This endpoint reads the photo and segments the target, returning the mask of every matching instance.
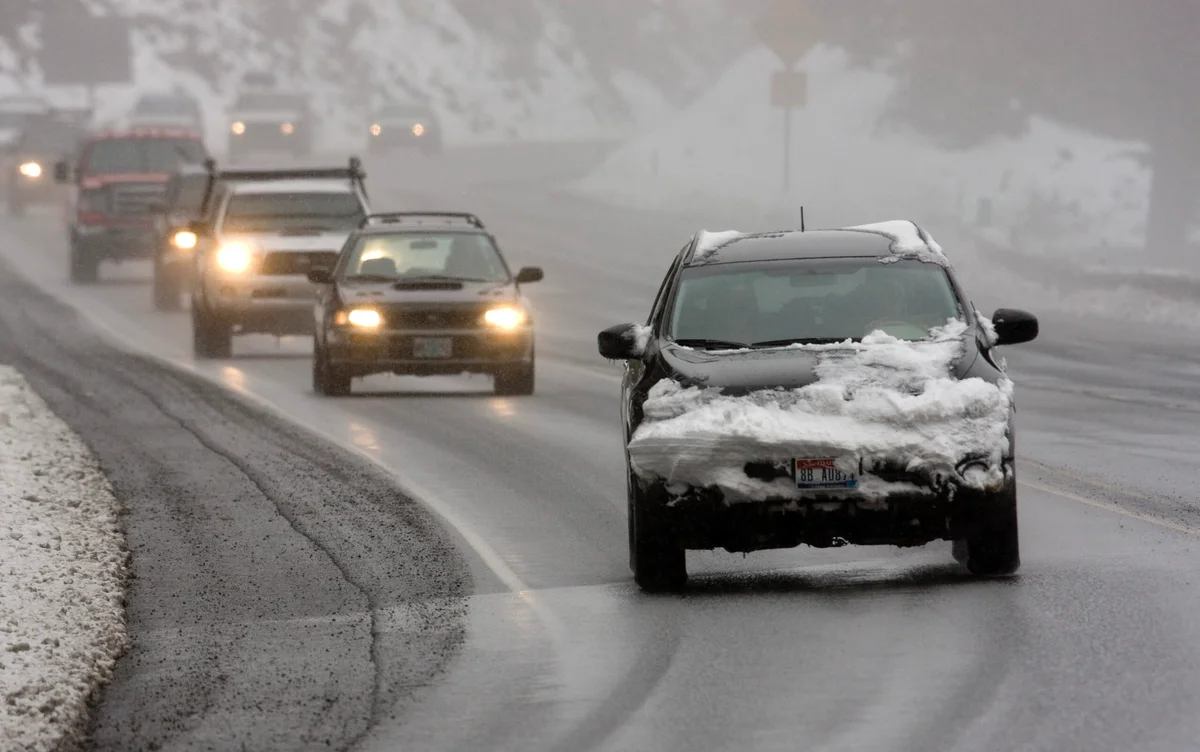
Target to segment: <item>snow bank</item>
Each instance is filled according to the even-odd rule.
[[[927,341],[909,342],[876,331],[858,343],[790,346],[812,351],[818,356],[817,382],[795,390],[763,390],[744,396],[727,396],[718,388],[685,387],[666,379],[653,387],[643,407],[645,418],[627,445],[635,472],[644,478],[697,487],[717,486],[731,503],[768,497],[797,498],[802,494],[787,477],[768,482],[748,477],[743,470],[745,462],[786,462],[796,457],[836,458],[842,472],[857,473],[860,457],[867,472],[861,479],[856,493],[868,501],[896,491],[921,492],[917,485],[888,483],[868,472],[876,463],[902,467],[930,478],[940,476],[974,488],[989,488],[1004,478],[1001,460],[1008,450],[1007,423],[1012,400],[1012,384],[1007,378],[994,385],[979,379],[952,379],[951,364],[961,355],[966,324],[958,320],[934,331]],[[966,459],[985,459],[986,469],[974,466],[963,476],[958,471]]]
[[[78,742],[86,730],[89,697],[111,674],[115,661],[128,645],[123,614],[126,555],[117,522],[117,503],[109,486],[86,447],[11,368],[0,366],[0,698],[0,749],[53,750]]]

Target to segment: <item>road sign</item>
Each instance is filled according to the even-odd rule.
[[[771,81],[771,103],[774,107],[785,108],[801,108],[805,106],[807,98],[807,77],[805,71],[791,70],[778,70],[773,73]]]
[[[773,51],[781,60],[786,67],[793,67],[818,41],[818,24],[817,19],[805,0],[775,0],[772,6],[759,16],[756,26],[756,31],[760,41]]]
[[[85,12],[47,14],[41,24],[41,46],[37,59],[47,85],[79,85],[124,84],[133,81],[132,59],[133,55],[129,23],[116,16],[94,17]]]

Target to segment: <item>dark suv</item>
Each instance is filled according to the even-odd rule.
[[[493,375],[497,395],[527,395],[533,393],[535,372],[534,323],[520,286],[543,279],[542,269],[528,266],[513,274],[490,233],[476,216],[464,213],[405,212],[368,216],[345,243],[334,269],[313,268],[308,279],[324,286],[318,306],[313,366],[313,388],[319,395],[348,395],[352,378],[381,373],[409,375],[444,375],[468,372]]]
[[[190,283],[190,271],[200,238],[189,228],[192,222],[201,221],[210,174],[215,170],[215,162],[210,160],[204,165],[182,164],[168,181],[160,213],[155,222],[157,237],[154,254],[153,277],[153,300],[157,310],[177,310],[181,308],[182,296]]]
[[[825,231],[756,233],[699,233],[680,251],[662,284],[646,325],[620,325],[601,332],[598,341],[601,356],[626,362],[622,388],[631,568],[640,587],[649,590],[676,589],[686,582],[685,550],[723,548],[734,553],[806,545],[824,547],[850,544],[913,546],[940,539],[954,541],[954,555],[977,575],[1007,574],[1019,566],[1012,388],[995,347],[1032,340],[1039,332],[1036,317],[1018,310],[998,310],[989,321],[970,305],[941,249],[925,231],[907,221]]]

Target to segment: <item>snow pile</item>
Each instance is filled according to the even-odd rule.
[[[896,91],[895,79],[888,71],[852,66],[843,50],[819,45],[800,63],[809,80],[809,106],[793,111],[790,191],[783,191],[783,115],[770,104],[770,80],[780,63],[763,48],[746,54],[704,95],[661,126],[624,146],[574,188],[586,195],[629,207],[692,211],[735,221],[742,216],[798,218],[803,204],[811,227],[840,227],[880,213],[917,219],[924,224],[994,224],[1006,236],[1019,227],[1024,247],[1035,241],[1047,246],[1068,237],[1075,245],[1140,245],[1150,190],[1144,144],[1101,138],[1044,120],[1036,120],[1023,138],[998,138],[969,151],[949,151],[912,132],[881,132],[881,119]]]
[[[0,749],[51,750],[74,746],[86,733],[89,697],[111,674],[116,659],[128,647],[123,615],[126,556],[117,522],[117,501],[86,447],[11,368],[0,366],[0,698]]]
[[[979,379],[953,379],[950,367],[963,352],[966,323],[957,320],[931,332],[929,340],[911,343],[876,331],[858,343],[790,346],[814,352],[818,359],[816,382],[795,390],[762,390],[743,396],[724,395],[719,388],[684,387],[668,379],[653,386],[643,407],[645,418],[627,445],[634,469],[641,477],[694,487],[718,487],[730,503],[767,498],[798,498],[803,494],[788,477],[767,481],[747,477],[743,469],[746,462],[787,462],[796,457],[836,458],[841,471],[858,474],[860,457],[867,472],[853,494],[867,501],[892,493],[929,491],[913,484],[891,483],[869,473],[876,465],[899,467],[928,478],[942,477],[972,488],[991,488],[1004,479],[1001,459],[1008,451],[1007,423],[1012,402],[1012,383],[1007,378],[994,385]],[[985,462],[959,474],[965,462],[977,459]]]
[[[880,234],[891,241],[890,250],[893,256],[882,261],[888,263],[910,259],[947,266],[948,260],[942,248],[925,230],[909,220],[892,220],[843,228],[847,230]]]

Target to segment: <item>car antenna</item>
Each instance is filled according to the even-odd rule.
[[[804,208],[802,205],[800,208],[801,232],[805,232],[805,213]]]

